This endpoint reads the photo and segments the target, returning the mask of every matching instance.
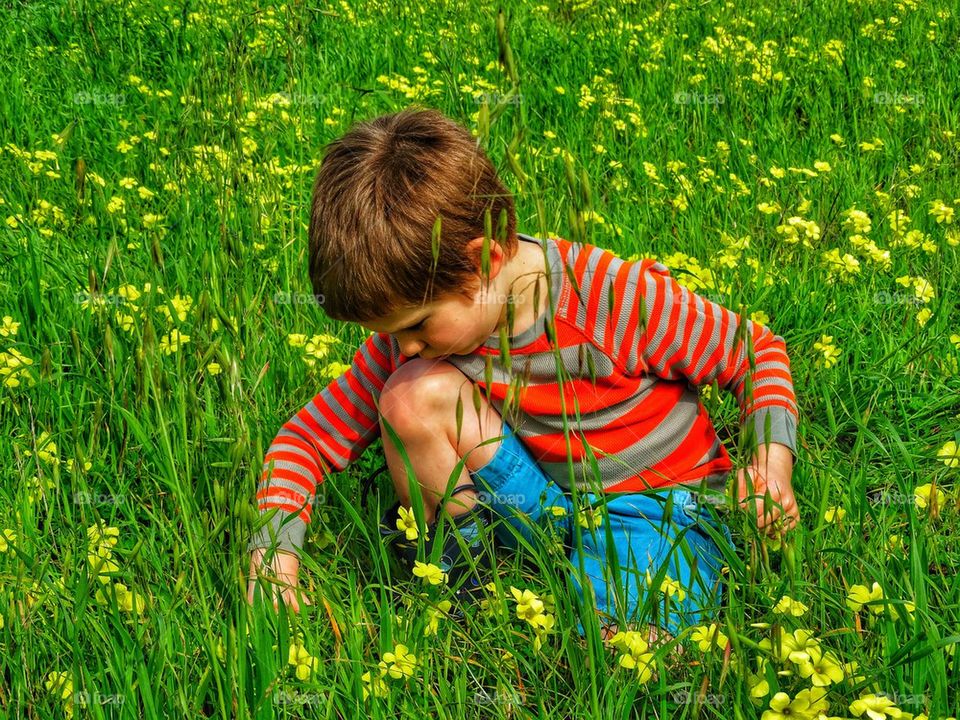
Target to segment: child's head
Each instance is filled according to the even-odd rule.
[[[314,184],[309,235],[309,270],[314,293],[322,298],[326,315],[344,321],[376,320],[405,307],[417,306],[443,296],[471,294],[480,287],[480,250],[471,241],[485,236],[485,213],[490,210],[491,243],[498,242],[509,259],[518,249],[513,198],[498,178],[493,165],[468,130],[434,110],[408,109],[354,125],[346,134],[328,145]],[[433,232],[438,216],[441,221],[438,256],[434,261]]]

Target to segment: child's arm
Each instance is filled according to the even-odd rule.
[[[399,349],[387,334],[376,334],[369,337],[357,352],[350,369],[329,384],[304,407],[282,426],[266,454],[256,496],[261,516],[275,508],[278,512],[250,541],[251,564],[248,586],[248,601],[252,603],[257,575],[269,569],[276,575],[284,600],[295,611],[299,610],[297,584],[299,556],[312,515],[316,489],[329,473],[343,470],[360,455],[379,434],[378,413],[376,402],[387,379],[396,368]],[[268,569],[262,563],[266,549],[274,545],[275,536],[277,551]],[[278,599],[275,585],[272,597],[276,608]]]
[[[763,326],[748,320],[744,329],[737,314],[692,292],[675,281],[662,263],[643,259],[637,288],[644,296],[633,301],[644,310],[637,313],[638,327],[630,358],[643,369],[669,380],[685,379],[695,386],[716,382],[735,395],[741,410],[740,420],[744,430],[751,426],[757,440],[757,448],[748,469],[738,473],[738,498],[745,507],[754,495],[758,526],[772,531],[774,524],[782,515],[786,528],[794,527],[800,518],[791,482],[793,459],[796,453],[796,429],[798,416],[785,341]],[[751,372],[746,343],[747,336],[751,340],[756,368]],[[768,507],[765,514],[763,496],[768,490],[773,503],[780,503],[782,509]]]

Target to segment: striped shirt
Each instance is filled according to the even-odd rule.
[[[777,442],[796,452],[797,411],[785,341],[765,327],[739,316],[678,284],[663,264],[649,258],[628,262],[601,248],[554,238],[543,240],[519,233],[520,240],[539,243],[545,251],[550,287],[545,309],[531,327],[508,339],[509,359],[494,335],[472,354],[446,358],[482,389],[551,479],[567,491],[572,483],[584,491],[634,492],[677,485],[701,485],[723,491],[733,466],[698,395],[697,386],[714,383],[734,394],[740,407],[740,424],[752,423],[758,443]],[[282,426],[266,455],[257,494],[260,513],[280,509],[251,541],[250,549],[268,546],[272,529],[280,548],[298,552],[311,519],[316,488],[330,473],[346,469],[380,434],[375,401],[389,376],[407,360],[389,333],[373,333],[356,353],[351,366]],[[752,370],[747,346],[752,344],[754,359]]]

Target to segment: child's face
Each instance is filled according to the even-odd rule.
[[[454,294],[442,296],[431,303],[398,311],[386,317],[359,323],[364,327],[375,332],[384,332],[394,336],[400,345],[400,351],[408,357],[419,356],[426,359],[441,358],[450,355],[468,355],[482,345],[506,320],[505,294],[501,287],[508,273],[499,272],[505,267],[503,251],[495,240],[490,245],[490,284],[485,288],[477,275],[472,286],[477,289],[470,298]]]
[[[379,319],[360,323],[364,327],[375,332],[386,332],[395,337],[400,346],[401,352],[408,357],[417,356],[427,359],[440,358],[450,355],[465,355],[474,351],[496,332],[503,310],[502,304],[490,301],[498,296],[494,293],[479,288],[471,298],[456,294],[445,295],[428,304],[404,309]]]

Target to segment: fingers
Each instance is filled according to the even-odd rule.
[[[248,578],[247,601],[252,607],[258,585],[266,587],[275,612],[279,612],[279,604],[282,599],[284,604],[294,612],[299,613],[302,607],[313,606],[312,602],[298,585],[298,572],[286,572],[270,565],[262,566],[258,563],[259,557],[255,556],[252,560]],[[258,569],[262,571],[258,576]]]

